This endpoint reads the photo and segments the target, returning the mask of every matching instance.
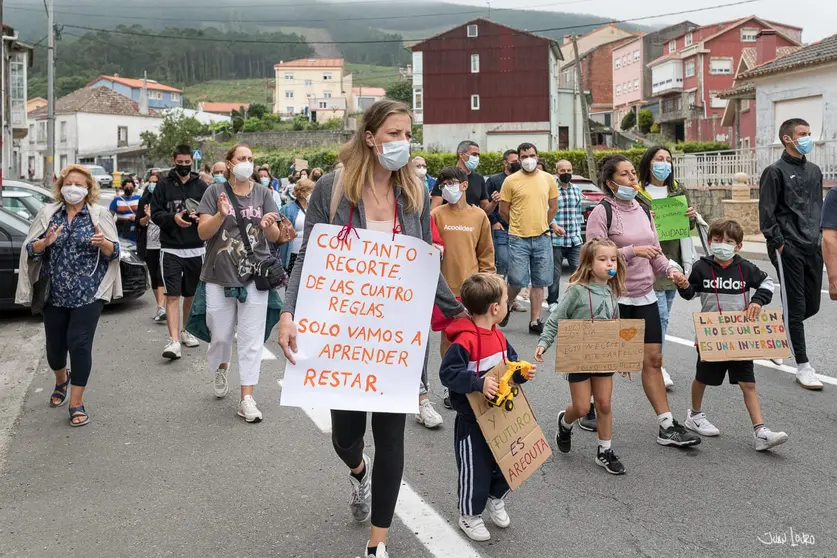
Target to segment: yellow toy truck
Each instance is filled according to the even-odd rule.
[[[486,397],[487,402],[492,406],[504,408],[506,412],[511,412],[514,408],[514,403],[513,399],[519,394],[520,388],[512,383],[515,372],[519,372],[521,376],[525,377],[532,368],[532,364],[525,361],[505,363],[507,367],[504,374],[499,378],[497,394],[493,399]]]

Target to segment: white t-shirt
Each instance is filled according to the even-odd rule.
[[[300,209],[293,224],[296,234],[295,238],[291,242],[290,250],[292,254],[298,254],[301,248],[303,238],[306,212]]]

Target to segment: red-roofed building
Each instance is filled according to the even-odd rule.
[[[364,111],[376,102],[385,98],[386,92],[384,88],[374,87],[354,87],[352,90],[352,94],[354,101],[353,105],[356,112]]]
[[[718,95],[732,86],[744,50],[755,45],[760,32],[767,30],[775,31],[775,48],[801,46],[801,28],[766,21],[753,16],[737,20],[697,27],[669,40],[663,55],[647,64],[651,72],[651,94],[659,103],[659,112],[656,119],[664,135],[676,140],[735,142],[732,128],[721,123],[728,101]]]
[[[221,102],[199,102],[199,111],[202,112],[230,116],[233,111],[249,110],[249,103]]]
[[[344,60],[337,58],[311,58],[282,62],[275,65],[274,113],[285,115],[304,115],[313,121],[323,122],[337,118],[343,119],[347,111],[351,111],[353,106],[352,91],[352,74],[345,67]]]
[[[101,75],[89,82],[86,87],[106,87],[138,103],[140,103],[143,87],[147,88],[148,100],[148,107],[153,109],[174,108],[183,108],[183,91],[179,89],[150,80],[127,78],[115,75]]]

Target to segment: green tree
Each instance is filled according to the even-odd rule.
[[[386,97],[393,100],[402,101],[412,108],[413,90],[411,81],[399,81],[389,87],[386,91]]]
[[[622,131],[627,131],[633,128],[636,124],[636,117],[635,112],[632,110],[626,113],[621,122],[620,126]]]
[[[250,105],[247,111],[248,116],[260,119],[264,119],[266,115],[271,114],[267,106],[259,103],[255,103]]]
[[[654,123],[654,117],[652,112],[648,109],[644,109],[639,111],[638,120],[638,126],[641,133],[646,134],[650,132],[650,130]]]
[[[149,155],[155,160],[165,160],[170,158],[176,146],[182,144],[194,145],[197,137],[206,131],[205,127],[195,118],[171,114],[165,116],[158,132],[148,131],[141,133],[142,144],[149,149]]]

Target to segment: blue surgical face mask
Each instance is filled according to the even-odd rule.
[[[156,188],[157,183],[155,182],[150,182],[146,187],[149,192],[152,193],[153,193],[155,188]]]
[[[728,261],[734,258],[735,252],[735,246],[725,243],[713,242],[710,246],[710,250],[716,258],[724,261]]]
[[[270,179],[267,177],[261,177],[260,179],[260,183],[265,186],[269,186],[270,182]]]
[[[797,139],[795,143],[797,149],[801,154],[805,155],[809,154],[812,150],[814,145],[811,136],[804,136]]]
[[[629,201],[633,200],[636,196],[637,192],[632,186],[626,186],[611,182],[617,186],[617,190],[615,193],[616,198],[625,201]]]
[[[215,174],[217,175],[213,175],[213,182],[218,183],[225,183],[226,179],[224,175],[222,174]]]
[[[671,174],[672,170],[672,164],[664,161],[655,161],[652,166],[652,173],[654,177],[661,181],[665,181]]]
[[[466,167],[469,172],[473,172],[479,165],[480,159],[479,155],[471,155],[466,163]]]

